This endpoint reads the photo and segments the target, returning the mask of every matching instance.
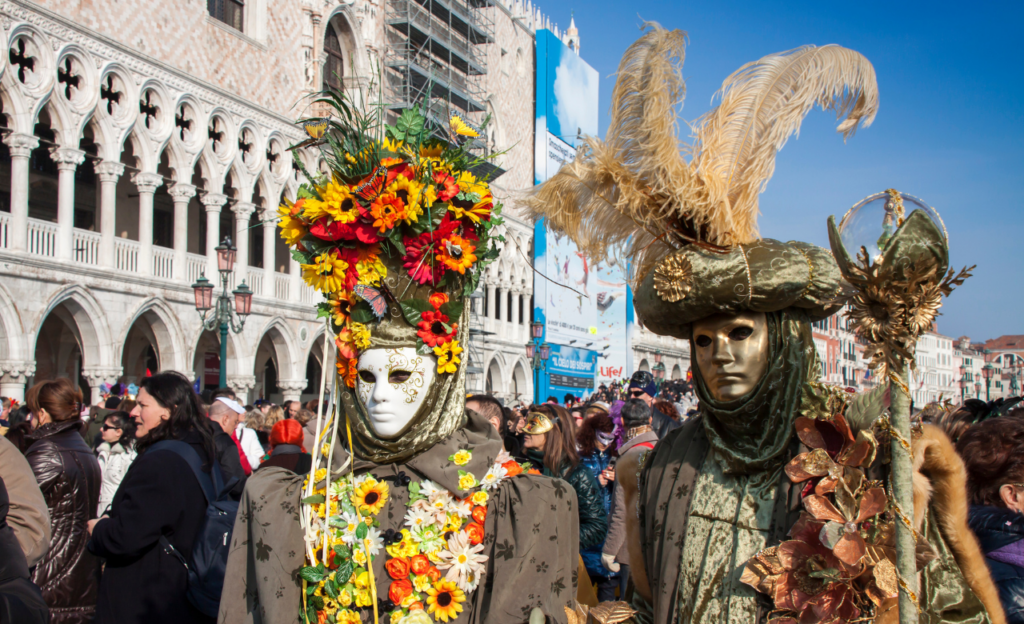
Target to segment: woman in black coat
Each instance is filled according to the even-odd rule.
[[[202,413],[191,383],[179,373],[167,372],[146,378],[141,382],[136,406],[131,413],[137,424],[137,458],[127,472],[113,500],[109,515],[93,522],[89,550],[106,560],[106,567],[101,581],[96,624],[204,624],[215,621],[194,608],[186,597],[187,571],[178,558],[159,545],[160,538],[165,537],[178,552],[188,558],[205,517],[207,504],[202,490],[187,462],[174,452],[161,449],[148,451],[159,440],[180,440],[188,443],[202,459],[205,471],[211,471],[211,459],[216,458],[211,426]]]
[[[99,561],[86,550],[88,540],[87,525],[96,514],[102,480],[99,463],[80,435],[81,424],[80,417],[82,394],[65,378],[37,383],[27,392],[26,401],[40,426],[26,438],[32,442],[25,455],[46,502],[50,517],[51,540],[47,552],[34,568],[32,580],[40,589],[51,611],[51,623],[56,624],[87,624],[93,621],[99,581]]]
[[[1024,418],[1004,416],[986,420],[971,426],[959,437],[956,447],[967,468],[967,486],[970,503],[969,526],[975,534],[984,553],[993,580],[996,584],[1008,624],[1024,624]]]

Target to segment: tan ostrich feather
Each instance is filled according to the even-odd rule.
[[[612,95],[611,119],[605,139],[585,137],[574,160],[524,198],[531,217],[545,217],[554,230],[568,235],[593,262],[630,260],[634,287],[667,253],[692,242],[728,247],[757,240],[758,196],[773,173],[775,156],[815,103],[844,117],[837,130],[850,137],[859,124],[869,125],[879,105],[873,66],[860,53],[837,46],[806,47],[764,57],[739,69],[722,84],[719,105],[696,122],[692,145],[681,144],[677,136],[677,113],[686,91],[681,74],[686,36],[681,30],[667,30],[655,23],[646,23],[646,33],[628,49],[620,63],[616,85]]]

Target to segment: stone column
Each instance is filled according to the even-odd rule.
[[[239,399],[239,402],[243,405],[249,403],[249,392],[254,389],[256,385],[256,379],[255,375],[233,375],[228,377],[227,382],[228,387],[234,390]]]
[[[116,190],[117,182],[124,170],[124,164],[113,161],[103,161],[94,163],[94,168],[100,183],[99,229],[101,236],[99,259],[100,267],[113,268],[115,264],[114,239],[116,234]]]
[[[264,296],[276,299],[276,271],[275,262],[276,256],[275,252],[276,234],[277,225],[274,211],[270,209],[266,209],[262,212],[263,238]]]
[[[139,192],[139,245],[138,272],[143,275],[153,275],[153,259],[152,255],[153,237],[153,200],[156,189],[163,184],[163,177],[155,173],[140,172],[134,174],[131,179],[136,185]]]
[[[89,382],[91,392],[90,405],[96,405],[100,399],[100,386],[105,383],[111,385],[115,384],[120,378],[123,370],[119,368],[97,368],[83,369],[82,376]]]
[[[18,400],[20,404],[24,402],[26,381],[35,374],[35,361],[2,360],[0,364],[0,395]]]
[[[13,250],[23,251],[27,249],[28,233],[29,170],[29,160],[32,150],[39,146],[39,141],[36,137],[17,133],[11,133],[2,139],[9,148],[11,159],[11,187],[10,206],[11,214],[8,235],[8,247]]]
[[[491,284],[486,284],[487,293],[486,318],[495,319],[496,287]]]
[[[234,238],[234,243],[237,248],[235,271],[236,275],[235,284],[239,285],[248,278],[249,258],[249,220],[257,205],[250,202],[239,201],[232,207],[235,217]],[[255,284],[248,284],[249,288],[255,291]]]
[[[214,248],[219,245],[219,221],[221,208],[227,201],[227,196],[219,193],[207,193],[201,199],[205,208],[207,220],[206,243],[207,268],[206,277],[214,283],[218,282],[218,274],[216,252]]]
[[[302,391],[307,387],[308,383],[307,379],[298,379],[296,380],[278,380],[277,385],[283,395],[282,402],[296,400],[300,400]]]
[[[52,159],[58,167],[58,201],[57,212],[58,226],[57,249],[57,259],[63,261],[78,260],[74,256],[73,251],[74,247],[73,236],[75,183],[74,178],[76,168],[85,160],[85,152],[77,149],[53,147],[49,149]]]
[[[289,297],[290,301],[295,302],[300,301],[301,295],[300,289],[304,286],[301,277],[301,266],[294,258],[289,255],[289,260],[290,290]]]
[[[510,317],[508,307],[508,296],[509,290],[508,286],[503,284],[498,288],[497,305],[500,306],[500,314],[502,322],[506,323],[510,323]]]
[[[178,182],[168,189],[174,203],[174,231],[173,244],[174,252],[173,279],[180,281],[187,281],[187,248],[188,226],[188,207],[190,199],[195,195],[197,188],[193,185]]]

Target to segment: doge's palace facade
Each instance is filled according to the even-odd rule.
[[[140,0],[2,0],[0,14],[0,107],[0,395],[20,398],[31,381],[65,375],[91,391],[94,400],[102,383],[131,382],[158,370],[177,370],[205,382],[219,350],[219,336],[201,329],[190,286],[200,275],[217,276],[214,247],[228,235],[239,249],[230,288],[245,282],[256,294],[243,332],[228,336],[228,383],[249,400],[307,398],[315,392],[324,361],[334,360],[314,312],[315,294],[301,282],[299,268],[275,232],[274,214],[283,197],[293,197],[301,180],[286,148],[304,136],[292,120],[311,113],[303,97],[328,81],[356,96],[376,75],[392,76],[392,89],[417,69],[449,76],[448,97],[468,106],[471,121],[493,114],[485,149],[508,152],[497,162],[505,172],[495,183],[495,195],[505,198],[509,244],[487,274],[477,305],[482,336],[474,368],[495,373],[492,390],[508,398],[533,392],[522,347],[527,338],[532,282],[528,270],[533,227],[519,216],[511,193],[532,183],[533,108],[533,31],[552,24],[531,4],[450,0],[405,0],[405,15],[398,0],[333,2],[318,0],[183,0],[163,3]],[[454,69],[439,66],[435,49],[414,49],[417,27],[448,43],[453,67],[460,55],[471,61]],[[406,74],[394,72],[399,39],[409,48]],[[320,167],[317,152],[299,154],[309,171]]]

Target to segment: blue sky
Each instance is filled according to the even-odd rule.
[[[601,76],[600,129],[605,133],[615,70],[623,52],[640,35],[639,26],[646,19],[689,32],[689,40],[683,72],[688,89],[681,119],[693,120],[710,108],[712,95],[732,71],[767,54],[805,45],[835,43],[860,51],[875,65],[881,102],[876,121],[844,144],[832,114],[816,109],[805,119],[799,138],[792,138],[777,158],[775,174],[761,198],[761,235],[784,240],[801,240],[828,247],[825,220],[830,213],[840,217],[861,198],[891,187],[920,197],[938,209],[949,231],[953,266],[978,264],[974,277],[949,297],[938,320],[940,332],[949,336],[969,335],[975,341],[1007,334],[1024,334],[1024,290],[1021,286],[1024,252],[1017,243],[1024,228],[1024,29],[1024,3],[787,2],[632,2],[539,0],[540,8],[564,29],[573,8],[582,43],[581,55]]]

